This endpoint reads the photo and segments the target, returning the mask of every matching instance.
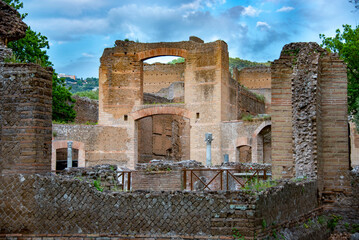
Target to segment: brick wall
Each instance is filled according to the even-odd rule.
[[[184,77],[185,63],[171,64],[166,64],[156,63],[154,64],[144,64],[143,67],[144,74],[143,77],[143,91],[147,93],[155,93],[161,90],[161,89],[169,87],[174,82],[184,81]]]
[[[182,191],[182,170],[165,170],[161,171],[141,170],[139,171],[133,172],[132,177],[132,190],[140,190],[161,191]]]
[[[119,234],[128,235],[132,237],[156,234],[158,236],[198,235],[202,236],[231,236],[233,228],[237,229],[246,238],[255,236],[264,237],[269,235],[273,227],[278,228],[297,219],[316,208],[316,182],[303,182],[297,183],[287,182],[259,193],[242,191],[230,192],[182,192],[178,191],[156,192],[143,191],[114,193],[97,191],[91,184],[75,179],[65,179],[55,176],[21,175],[0,176],[0,202],[5,204],[0,204],[0,234],[34,234],[31,236],[45,236],[50,234],[72,236],[90,234],[108,236]],[[273,226],[266,228],[261,227],[263,219]]]
[[[22,173],[45,172],[50,171],[51,157],[51,141],[52,129],[51,125],[52,113],[52,69],[44,69],[38,65],[32,64],[1,64],[0,81],[1,108],[0,109],[1,129],[0,133],[1,149],[0,172],[5,173]]]
[[[283,177],[308,176],[320,179],[318,184],[324,195],[331,195],[337,192],[348,192],[349,187],[348,174],[349,165],[348,144],[347,101],[347,83],[346,68],[343,62],[336,56],[327,53],[315,43],[293,43],[284,46],[280,59],[276,60],[272,65],[272,156],[274,176]]]
[[[270,90],[271,86],[271,72],[270,67],[264,66],[260,66],[258,67],[250,67],[242,69],[239,72],[239,82],[246,87],[250,89],[269,88]]]

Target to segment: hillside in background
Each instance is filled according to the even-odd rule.
[[[270,61],[264,63],[248,61],[249,60],[245,60],[238,58],[231,58],[230,56],[229,61],[229,67],[231,72],[233,71],[231,70],[235,67],[239,70],[240,70],[247,67],[264,66],[270,66]]]

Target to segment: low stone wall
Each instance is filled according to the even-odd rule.
[[[160,192],[141,191],[129,192],[99,192],[93,185],[77,179],[62,178],[58,176],[20,175],[1,175],[0,180],[0,234],[35,234],[31,236],[45,236],[49,234],[69,235],[98,234],[105,236],[120,234],[134,237],[147,235],[172,236],[231,236],[234,228],[245,238],[256,236],[261,238],[270,234],[272,226],[279,227],[289,221],[295,221],[302,215],[312,211],[317,207],[316,194],[317,187],[315,182],[286,182],[262,192],[249,191],[223,192],[182,192],[178,191]],[[273,224],[268,229],[261,226],[264,220],[268,225]]]

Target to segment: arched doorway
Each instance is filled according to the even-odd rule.
[[[248,145],[241,145],[236,148],[237,156],[238,162],[243,163],[248,163],[252,162],[252,147]]]
[[[73,167],[85,167],[85,147],[84,143],[76,141],[70,140],[56,140],[52,142],[52,151],[51,166],[51,170],[55,171],[56,170],[62,170],[66,168],[67,166],[67,145],[68,141],[72,141],[73,142],[72,147],[72,151]]]
[[[190,130],[189,111],[185,109],[174,107],[154,107],[140,110],[131,114],[136,121],[137,137],[137,141],[138,163],[145,163],[151,160],[156,159],[180,161],[186,159],[190,159]]]
[[[253,139],[253,145],[252,162],[261,163],[270,163],[272,162],[271,149],[271,122],[269,121],[265,121],[255,130],[252,137]]]

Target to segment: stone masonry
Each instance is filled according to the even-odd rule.
[[[315,43],[294,43],[284,46],[280,58],[272,64],[272,159],[274,176],[283,177],[298,177],[305,176],[319,178],[319,188],[326,194],[331,194],[350,191],[347,173],[349,169],[347,103],[347,80],[345,64],[335,55],[327,53]]]
[[[29,234],[43,236],[47,234],[74,236],[84,234],[102,234],[102,236],[118,235],[141,236],[192,236],[211,237],[232,236],[233,227],[237,229],[241,235],[247,238],[257,237],[262,239],[271,234],[273,230],[297,221],[303,216],[317,208],[316,193],[316,182],[284,182],[275,187],[259,192],[247,192],[243,191],[233,192],[182,192],[178,191],[156,192],[142,191],[113,193],[108,191],[100,192],[93,185],[78,179],[71,179],[54,176],[24,175],[13,175],[11,176],[0,176],[0,215],[0,234]],[[263,221],[267,223],[268,228],[262,226]],[[293,207],[297,211],[290,211]]]

